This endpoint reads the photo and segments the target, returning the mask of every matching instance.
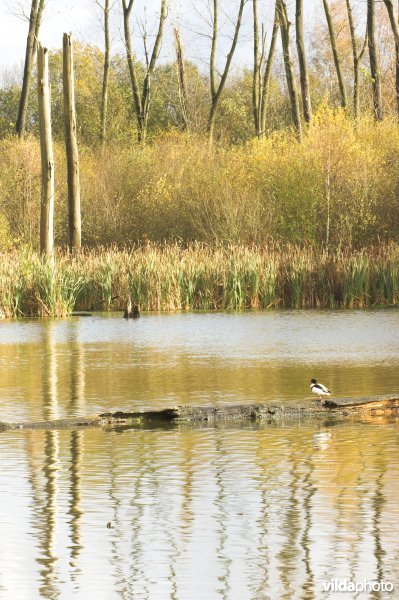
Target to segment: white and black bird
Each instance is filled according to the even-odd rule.
[[[317,382],[316,379],[312,379],[310,385],[310,389],[313,393],[318,395],[318,396],[317,400],[321,401],[321,396],[330,396],[331,392],[330,391],[327,387],[322,384]]]

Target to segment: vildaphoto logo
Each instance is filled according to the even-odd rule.
[[[380,581],[374,580],[352,581],[348,579],[331,579],[331,580],[322,582],[322,592],[352,592],[355,596],[361,593],[368,592],[385,592],[392,593],[394,590],[394,586],[392,582]]]

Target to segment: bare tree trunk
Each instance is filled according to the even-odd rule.
[[[399,29],[397,20],[395,16],[393,4],[392,0],[383,0],[387,10],[391,26],[394,35],[395,41],[398,45],[399,43]]]
[[[353,102],[354,120],[358,119],[360,109],[359,104],[359,83],[360,65],[366,49],[368,35],[366,30],[364,44],[359,54],[358,52],[355,28],[354,24],[352,8],[349,0],[346,0],[347,9],[350,32],[351,36],[352,52],[353,56],[354,72]]]
[[[161,46],[165,21],[167,16],[167,7],[166,0],[161,0],[161,9],[158,30],[150,60],[145,44],[146,59],[147,69],[143,85],[142,96],[143,119],[144,129],[144,141],[146,136],[151,96],[151,88],[152,78],[155,68],[156,62],[158,58]]]
[[[296,41],[299,63],[302,100],[304,118],[307,123],[311,122],[312,110],[309,85],[309,81],[306,58],[303,31],[303,0],[296,0]]]
[[[185,65],[182,45],[179,31],[176,26],[174,29],[174,34],[178,75],[179,90],[180,110],[183,122],[183,131],[187,130],[189,125],[188,114],[188,95],[186,77]]]
[[[138,140],[140,143],[146,140],[149,111],[151,99],[151,87],[152,79],[161,46],[165,21],[167,16],[167,4],[166,0],[161,0],[161,7],[158,30],[156,36],[152,52],[150,57],[147,50],[146,37],[144,33],[144,45],[146,60],[146,72],[144,82],[140,93],[133,56],[131,44],[130,17],[134,2],[134,0],[122,0],[124,23],[124,31],[128,65],[136,115],[138,128]]]
[[[331,46],[333,54],[333,57],[337,75],[340,93],[341,102],[341,106],[346,109],[347,105],[347,99],[345,86],[339,57],[336,42],[336,37],[332,21],[328,0],[323,0],[323,4],[326,16],[328,27]]]
[[[278,31],[280,26],[278,8],[278,0],[276,0],[274,18],[271,40],[267,61],[266,62],[265,71],[261,88],[262,89],[260,114],[261,128],[260,137],[264,136],[266,129],[266,117],[268,96],[271,73],[277,41]]]
[[[396,64],[396,86],[395,84],[397,103],[397,107],[398,117],[399,115],[399,44],[395,43]],[[399,8],[399,0],[398,2],[398,10]]]
[[[79,160],[76,133],[76,122],[74,88],[74,80],[73,49],[71,35],[64,33],[63,38],[63,80],[64,102],[65,134],[65,139],[67,163],[68,199],[69,248],[72,253],[79,250],[81,246],[81,228],[80,195]]]
[[[54,202],[54,162],[52,145],[51,122],[50,93],[48,79],[48,50],[38,44],[37,54],[38,76],[38,94],[39,116],[41,156],[42,176],[41,206],[40,225],[40,252],[51,257],[53,252],[53,224]]]
[[[16,132],[20,138],[25,133],[26,119],[32,72],[36,49],[36,39],[38,38],[42,14],[44,7],[44,0],[32,0],[29,22],[29,28],[27,40],[25,58],[23,80],[16,124]]]
[[[375,35],[375,0],[367,0],[367,21],[368,41],[370,68],[372,80],[374,115],[376,120],[379,121],[383,119],[382,96],[381,89],[380,74],[377,53]]]
[[[109,23],[109,14],[110,10],[109,5],[109,0],[105,0],[103,8],[104,16],[104,40],[105,44],[104,53],[103,79],[102,90],[101,113],[100,140],[103,147],[106,139],[106,126],[108,102],[108,83],[109,77],[110,55],[110,46]]]
[[[122,0],[123,11],[124,29],[125,42],[127,55],[127,59],[130,77],[133,96],[134,104],[138,126],[138,141],[141,142],[141,131],[142,129],[140,116],[142,112],[141,101],[134,62],[133,54],[131,45],[130,16],[133,6],[134,0],[129,0],[127,5],[126,0]]]
[[[235,26],[233,39],[221,77],[218,85],[216,85],[216,69],[215,64],[218,33],[218,0],[213,0],[213,24],[212,41],[210,61],[210,79],[211,101],[211,106],[208,120],[207,131],[210,143],[212,142],[216,114],[219,103],[227,78],[231,64],[232,59],[236,48],[239,32],[241,25],[244,6],[247,0],[240,0],[239,10]]]
[[[253,0],[253,50],[254,54],[253,71],[252,98],[253,118],[254,116],[255,135],[260,136],[260,81],[261,75],[262,59],[259,59],[259,28],[258,21],[257,0]],[[262,37],[262,47],[263,45],[263,35]]]
[[[395,88],[396,98],[397,108],[398,118],[399,116],[399,46],[396,42],[395,45],[395,58],[396,66]]]
[[[37,52],[37,44],[39,39],[39,35],[42,18],[43,13],[45,6],[46,0],[39,0],[39,3],[36,18],[35,31],[34,46],[33,59],[35,59]]]
[[[278,5],[283,55],[286,75],[287,85],[290,99],[292,116],[293,121],[299,140],[302,140],[302,129],[298,97],[290,49],[290,35],[289,31],[290,25],[287,15],[286,5],[284,0],[278,0]]]
[[[397,108],[398,118],[399,116],[399,45],[395,40],[395,48],[396,68],[396,78],[395,87],[397,103]],[[398,1],[398,14],[399,12],[399,0]]]
[[[394,35],[395,41],[395,47],[396,69],[396,82],[395,86],[397,105],[397,111],[399,116],[399,30],[397,18],[395,16],[393,4],[392,0],[384,0],[385,5],[387,9],[392,30]]]

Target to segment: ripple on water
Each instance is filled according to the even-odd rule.
[[[114,432],[97,430],[3,432],[0,437],[2,464],[0,472],[0,524],[2,535],[0,554],[0,596],[5,598],[112,597],[199,599],[318,598],[323,580],[383,578],[399,586],[398,551],[399,432],[396,420],[365,423],[258,425],[214,427],[192,427]],[[152,408],[181,403],[212,403],[260,401],[307,402],[309,377],[315,375],[330,385],[337,395],[391,393],[399,389],[397,311],[339,313],[286,311],[280,313],[144,316],[137,326],[116,318],[64,320],[0,324],[0,343],[2,420],[50,418],[113,408]]]
[[[145,589],[149,598],[177,597],[182,598],[258,598],[267,593],[272,599],[288,593],[291,598],[303,598],[304,589],[317,598],[323,579],[388,576],[399,585],[397,554],[399,470],[397,422],[384,424],[339,424],[329,427],[312,423],[282,427],[274,426],[157,429],[111,433],[93,430],[73,432],[5,432],[0,438],[3,468],[0,474],[2,544],[0,578],[6,597],[52,598],[72,591],[82,597],[88,594],[101,598],[133,596],[141,597]]]

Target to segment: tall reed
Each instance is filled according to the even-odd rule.
[[[122,310],[130,296],[145,311],[164,310],[168,311],[193,309],[208,310],[285,307],[294,308],[348,308],[381,305],[395,305],[399,303],[399,245],[393,243],[354,251],[338,251],[334,253],[296,246],[212,246],[195,243],[187,246],[176,244],[150,244],[130,249],[102,248],[91,251],[86,250],[79,255],[57,254],[53,263],[31,252],[6,252],[0,256],[0,314],[7,317],[30,316],[67,316],[75,309],[98,310]]]

